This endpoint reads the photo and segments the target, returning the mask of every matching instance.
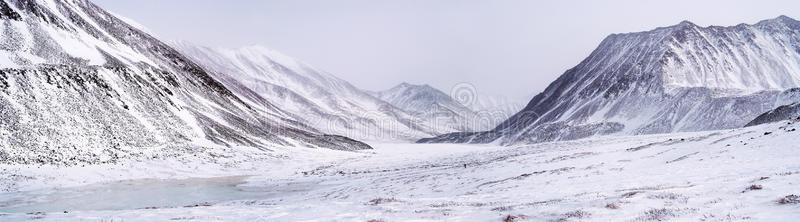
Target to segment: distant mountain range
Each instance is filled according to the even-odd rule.
[[[427,85],[415,85],[407,83],[403,83],[390,89],[373,93],[375,96],[396,106],[419,118],[422,118],[443,130],[450,132],[457,132],[481,130],[488,130],[491,123],[482,116],[457,101],[449,95],[439,90]]]
[[[371,92],[357,88],[350,83],[331,74],[313,67],[298,60],[261,46],[253,46],[236,49],[212,48],[179,41],[170,44],[210,72],[212,76],[250,103],[257,104],[263,102],[271,104],[280,104],[281,113],[270,110],[262,110],[274,115],[303,122],[326,133],[342,135],[358,139],[374,141],[414,141],[418,139],[447,133],[480,130],[487,130],[509,117],[515,106],[503,97],[476,97],[471,99],[469,106],[485,106],[482,111],[474,111],[446,93],[427,85],[416,85],[405,83],[384,91]]]
[[[781,92],[800,85],[800,22],[785,16],[766,20],[753,25],[744,24],[728,27],[713,26],[701,27],[686,21],[674,26],[659,28],[652,31],[610,35],[581,63],[567,71],[541,93],[535,96],[524,109],[490,131],[454,133],[423,139],[418,142],[449,143],[490,143],[513,144],[576,139],[598,135],[631,135],[725,129],[744,126],[761,114],[772,109]]]

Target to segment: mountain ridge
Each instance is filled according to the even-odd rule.
[[[404,82],[389,89],[372,93],[377,97],[413,115],[431,122],[436,126],[441,129],[452,132],[471,131],[484,129],[488,129],[489,125],[487,116],[483,116],[460,103],[447,94],[437,89],[426,84],[417,85]]]
[[[262,46],[251,46],[234,49],[204,47],[183,41],[184,42],[171,42],[174,46],[208,69],[218,79],[226,79],[222,81],[241,94],[253,93],[275,104],[280,104],[283,109],[288,110],[287,117],[306,123],[327,133],[338,134],[365,140],[398,141],[410,141],[447,132],[436,128],[433,124],[407,113],[403,110],[375,97],[340,78],[295,59]]]
[[[148,33],[140,30],[90,2],[83,0],[3,0],[0,9],[2,28],[0,46],[0,112],[4,117],[0,122],[0,161],[4,163],[29,163],[66,164],[115,162],[121,158],[149,158],[200,153],[206,148],[202,144],[211,143],[228,147],[246,146],[266,150],[282,147],[321,147],[346,150],[369,149],[368,145],[345,137],[328,135],[292,120],[259,112],[252,104],[247,104],[195,63]],[[273,105],[263,104],[271,109],[278,109]]]
[[[689,22],[642,32],[608,35],[590,55],[576,66],[568,70],[542,92],[534,97],[524,109],[490,131],[452,134],[420,140],[419,142],[457,142],[488,143],[498,140],[504,144],[525,143],[575,139],[597,135],[620,134],[645,134],[723,129],[739,127],[770,108],[774,98],[784,89],[800,86],[800,28],[794,20],[780,17],[750,25],[699,27]]]

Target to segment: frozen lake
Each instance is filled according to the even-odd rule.
[[[121,181],[117,182],[59,189],[43,190],[0,194],[0,212],[13,213],[80,211],[124,210],[134,209],[178,207],[213,204],[219,202],[246,199],[259,199],[268,198],[275,195],[275,192],[270,192],[262,188],[242,186],[249,176],[231,176],[233,177],[201,178],[170,180],[146,179]]]

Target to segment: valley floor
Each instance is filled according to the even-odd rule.
[[[800,219],[800,197],[791,195],[800,195],[800,131],[800,122],[783,122],[735,130],[624,137],[605,137],[513,147],[477,145],[425,144],[373,144],[376,150],[353,152],[294,148],[269,152],[239,148],[237,152],[220,147],[215,158],[188,157],[85,167],[1,166],[0,179],[0,221],[40,219],[46,221],[102,220],[107,221],[358,221],[380,220],[389,221],[421,220],[446,221],[541,221],[545,220],[588,221],[790,221]]]

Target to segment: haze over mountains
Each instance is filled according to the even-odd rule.
[[[608,36],[590,56],[565,73],[531,101],[523,110],[492,130],[483,132],[453,133],[419,141],[421,142],[498,143],[509,144],[578,139],[598,135],[622,134],[628,135],[711,130],[742,127],[759,115],[774,108],[777,97],[784,90],[800,86],[800,22],[784,16],[750,25],[744,24],[728,27],[699,27],[686,20],[677,25],[638,33],[615,34]]]
[[[260,46],[255,46],[238,49],[216,49],[194,45],[184,42],[177,42],[172,45],[209,70],[219,79],[236,93],[242,95],[254,93],[272,103],[280,104],[283,109],[288,111],[287,116],[309,124],[327,133],[343,135],[359,139],[389,141],[409,141],[451,132],[457,132],[472,128],[457,127],[468,118],[439,123],[429,116],[419,115],[419,107],[385,99],[355,87],[348,82],[297,60]],[[439,93],[424,102],[435,103],[441,101],[455,108],[457,113],[472,114],[471,110],[456,104],[446,95],[429,87],[427,93]],[[420,98],[400,98],[408,95],[396,95],[395,99],[407,101],[415,100]]]
[[[379,98],[405,110],[415,116],[429,121],[440,127],[448,128],[454,132],[486,130],[492,125],[496,125],[497,123],[490,122],[489,116],[482,116],[464,105],[470,104],[462,104],[458,101],[447,94],[428,85],[415,85],[407,83],[402,83],[390,89],[377,92],[373,94]],[[465,103],[471,102],[476,99],[474,95],[468,95],[471,97],[465,98]]]

